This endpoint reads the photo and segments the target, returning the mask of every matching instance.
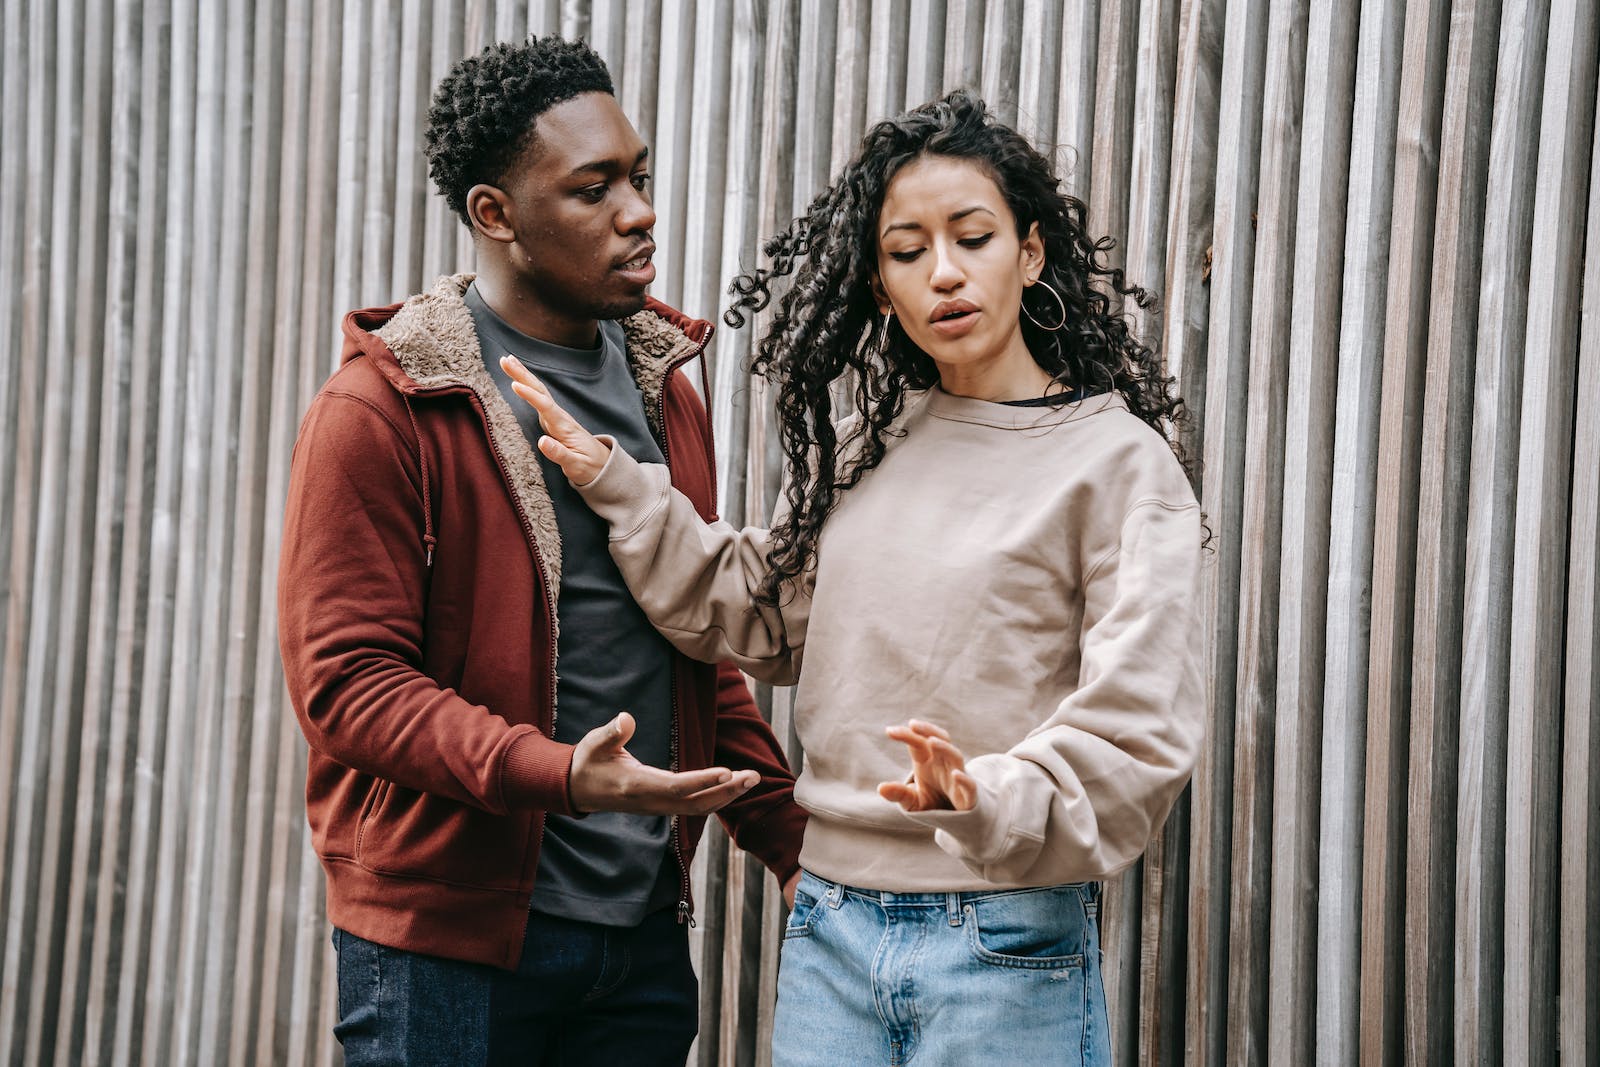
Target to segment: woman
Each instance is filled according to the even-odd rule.
[[[1180,406],[1156,356],[1131,335],[1105,290],[1148,304],[1084,233],[1084,205],[1062,194],[1048,162],[1014,131],[990,121],[980,100],[961,91],[873,128],[838,180],[765,249],[771,265],[736,280],[732,325],[768,304],[773,278],[793,274],[753,364],[774,382],[789,486],[771,531],[702,523],[659,466],[643,465],[580,428],[520,365],[506,365],[546,428],[540,446],[612,527],[612,553],[649,618],[688,655],[733,660],[756,678],[797,686],[795,716],[807,759],[795,796],[810,812],[798,889],[784,936],[774,1040],[774,1063],[1109,1063],[1097,922],[1100,882],[1138,859],[1189,776],[1203,726],[1193,599],[1202,537],[1198,507],[1169,437]],[[852,412],[836,431],[833,390],[849,380]]]

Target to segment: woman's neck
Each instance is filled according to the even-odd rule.
[[[1028,399],[1044,395],[1053,378],[1035,361],[1018,333],[1002,355],[966,363],[954,364],[936,363],[939,372],[941,389],[950,395],[995,402]]]

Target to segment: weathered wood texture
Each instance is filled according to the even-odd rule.
[[[0,1054],[8,1064],[337,1063],[332,955],[301,799],[305,751],[285,698],[275,639],[276,553],[290,452],[301,413],[335,362],[341,312],[398,298],[471,263],[471,242],[429,187],[419,141],[433,85],[461,54],[533,31],[586,35],[612,64],[620,101],[654,151],[662,298],[715,318],[730,277],[849,160],[865,125],[959,85],[974,86],[1051,157],[1132,280],[1162,295],[1159,314],[1127,308],[1139,335],[1162,349],[1189,409],[1182,435],[1211,531],[1201,601],[1211,722],[1194,781],[1145,859],[1108,889],[1103,945],[1119,1063],[1592,1062],[1600,1055],[1600,771],[1600,171],[1594,132],[1600,20],[1587,0],[845,0],[145,0],[0,0],[0,951]],[[770,876],[714,827],[697,863],[703,1064],[768,1063],[782,905]],[[778,490],[769,392],[744,374],[756,324],[720,333],[709,362],[723,514],[760,522]],[[757,687],[757,698],[798,761],[790,692]]]

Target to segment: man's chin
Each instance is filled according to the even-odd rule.
[[[625,318],[635,314],[644,309],[647,299],[646,291],[641,290],[635,296],[625,297],[620,297],[605,304],[595,313],[595,318],[603,320],[613,320]]]

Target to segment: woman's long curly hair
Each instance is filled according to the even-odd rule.
[[[1042,280],[1059,292],[1067,314],[1062,329],[1046,331],[1018,312],[1023,336],[1034,360],[1064,386],[1120,392],[1132,412],[1160,432],[1184,462],[1175,430],[1183,408],[1159,357],[1135,337],[1110,294],[1150,307],[1155,298],[1106,261],[1114,240],[1088,237],[1085,204],[1062,192],[1050,162],[1016,131],[990,119],[983,101],[970,91],[960,90],[869,129],[856,156],[806,211],[763,247],[770,266],[737,276],[729,290],[736,298],[723,317],[735,329],[773,301],[773,280],[793,274],[793,281],[777,300],[770,328],[757,345],[751,368],[776,386],[780,445],[785,457],[787,513],[771,530],[769,569],[755,599],[768,607],[778,604],[783,587],[812,567],[822,526],[840,496],[882,461],[909,391],[927,389],[939,381],[937,367],[891,317],[880,321],[871,284],[877,261],[877,226],[887,187],[904,166],[925,155],[972,161],[991,175],[1015,217],[1020,238],[1037,222],[1046,255]],[[849,435],[850,453],[841,466],[832,385],[854,370],[853,411],[860,419]],[[1044,322],[1056,321],[1061,313],[1045,295],[1032,312]]]

